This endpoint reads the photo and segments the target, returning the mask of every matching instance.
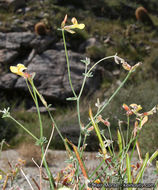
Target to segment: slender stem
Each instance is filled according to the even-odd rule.
[[[85,67],[85,74],[81,88],[78,96],[78,98],[79,100],[81,96],[86,82],[87,77],[86,73],[87,75],[87,64]]]
[[[112,95],[109,99],[102,107],[97,113],[94,117],[95,120],[97,117],[105,108],[112,100],[123,86],[126,82],[131,74],[131,72],[129,72],[123,81],[120,85]],[[91,122],[89,122],[86,127],[87,128],[90,126]]]
[[[56,123],[50,112],[49,108],[47,108],[48,113],[52,122],[54,125],[54,126],[56,129],[63,142],[65,143],[64,137],[62,135],[59,129],[58,128]]]
[[[125,143],[124,136],[122,130],[121,125],[119,125],[119,128],[122,140],[123,147],[123,151],[125,148]]]
[[[30,87],[28,83],[28,81],[29,80],[25,79],[27,86],[32,97],[32,98],[34,101],[35,103],[35,99]],[[31,82],[30,83],[31,85]]]
[[[108,129],[110,137],[111,142],[112,141],[114,141],[112,140],[112,136],[111,131],[109,126]],[[113,147],[113,142],[112,142],[112,151],[114,156],[115,156],[114,145]]]
[[[82,131],[81,126],[80,112],[80,108],[79,101],[81,99],[77,99],[77,108],[78,120],[80,128],[80,134],[78,142],[78,149],[79,149],[81,144],[82,138],[82,133],[81,129]]]
[[[84,149],[84,146],[86,142],[87,136],[88,135],[84,135],[83,144],[82,148],[83,146],[81,153],[81,157],[82,157]]]
[[[54,190],[54,180],[49,168],[45,158],[44,157],[43,161],[45,169],[46,169],[49,180],[51,190]],[[42,155],[44,155],[44,149],[42,145],[41,147]]]
[[[132,138],[132,134],[129,142],[128,145],[124,148],[125,150],[121,160],[119,161],[122,163],[123,163],[123,159],[124,159],[129,149],[131,144],[136,138],[137,137]]]
[[[23,170],[22,169],[21,167],[20,169],[21,173],[22,173],[29,185],[31,189],[31,190],[35,190],[34,189],[31,184],[28,178],[25,174]]]
[[[80,134],[78,142],[78,150],[80,148],[82,137],[82,130],[81,132],[82,128],[81,130],[82,125],[81,127],[81,121],[80,116],[81,118],[80,113],[80,98],[82,94],[85,84],[87,76],[86,74],[87,72],[87,64],[85,67],[85,74],[82,84],[79,94],[77,98],[77,110],[78,120],[80,128]]]
[[[38,101],[37,97],[36,92],[33,81],[30,81],[31,85],[32,86],[34,95],[36,107],[38,115],[40,127],[40,138],[44,137],[43,136],[43,127],[41,118],[41,114],[40,114]]]
[[[68,148],[69,152],[73,153],[72,152],[70,148],[69,147],[69,146],[65,140],[57,126],[56,122],[55,121],[50,112],[49,107],[47,107],[47,110],[51,120],[54,125],[54,126],[62,140],[65,146]]]
[[[52,131],[48,142],[43,156],[40,167],[42,167],[44,159],[48,150],[49,146],[53,136],[54,132],[54,124],[53,126]]]
[[[127,128],[126,141],[126,146],[128,144],[128,140],[129,132],[129,116],[127,116]]]
[[[131,152],[130,159],[131,160],[132,159],[135,148],[138,137],[139,137],[140,132],[139,130],[135,139],[133,147]]]
[[[33,81],[30,81],[31,85],[32,86],[35,99],[35,102],[38,115],[40,127],[40,137],[42,140],[43,136],[43,127],[41,118],[41,114],[40,114],[38,101],[36,93],[36,89],[34,85]],[[46,169],[49,180],[51,190],[54,190],[54,180],[51,173],[45,158],[43,160],[44,165]],[[42,158],[44,155],[44,148],[42,143],[40,144],[42,153]]]
[[[65,39],[64,30],[62,30],[62,33],[64,45],[66,58],[68,72],[68,76],[70,85],[73,93],[76,98],[77,96],[74,90],[71,79],[70,66],[69,61],[67,48]]]
[[[109,57],[105,57],[96,62],[89,70],[87,73],[88,74],[94,69],[96,65],[105,60],[110,59],[116,57],[114,56],[107,56]]]
[[[37,141],[40,140],[34,135],[26,128],[20,123],[16,120],[10,115],[9,118],[10,118],[15,122],[23,129],[31,136]]]

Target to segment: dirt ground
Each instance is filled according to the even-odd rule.
[[[31,189],[28,185],[28,184],[24,175],[25,174],[26,176],[30,181],[32,185],[34,190],[39,190],[33,181],[33,180],[37,181],[39,184],[39,170],[38,168],[32,160],[29,160],[26,154],[22,154],[21,151],[17,150],[9,150],[1,152],[0,159],[0,169],[4,171],[9,173],[10,170],[11,172],[11,166],[13,171],[15,167],[19,158],[21,159],[25,159],[26,160],[26,164],[23,169],[24,174],[21,173],[23,172],[19,172],[19,174],[12,185],[9,180],[9,182],[6,188],[6,190],[27,190]],[[47,157],[50,168],[53,175],[55,177],[58,172],[59,172],[67,166],[67,164],[65,161],[67,157],[66,152],[64,151],[56,151],[48,150],[48,152]],[[86,152],[84,156],[85,160],[85,164],[88,171],[94,171],[94,169],[98,166],[100,162],[99,158],[96,157],[97,153],[95,152]],[[155,171],[155,167],[154,166],[150,166],[146,171],[144,176],[143,179],[143,183],[155,183],[158,178],[158,176]],[[48,182],[44,180],[43,186],[43,190],[48,190]],[[3,178],[0,182],[0,188],[1,190],[5,179],[6,178]],[[39,164],[38,156],[34,154],[35,158],[33,159]],[[28,147],[28,151],[29,153],[29,149]]]

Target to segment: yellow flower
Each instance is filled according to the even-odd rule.
[[[136,112],[136,113],[140,111],[142,109],[141,105],[133,104],[130,105],[130,106],[133,110],[132,111]]]
[[[72,21],[73,25],[71,25],[71,29],[76,29],[74,28],[80,29],[84,29],[85,25],[86,24],[81,23],[83,24],[78,24],[77,20],[74,16],[71,21]]]
[[[80,30],[84,29],[85,25],[86,24],[80,23],[82,24],[78,24],[78,22],[76,18],[74,16],[71,20],[71,22],[74,24],[66,26],[65,25],[67,18],[67,14],[64,19],[64,20],[61,25],[62,29],[63,29],[73,34],[74,33],[76,32],[71,29],[82,29]]]
[[[29,74],[27,73],[22,72],[27,69],[23,64],[19,64],[16,66],[10,66],[10,71],[15,74],[28,78]]]
[[[0,175],[0,180],[2,180],[2,175]]]

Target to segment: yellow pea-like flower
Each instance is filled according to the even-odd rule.
[[[81,23],[83,24],[78,24],[77,20],[74,16],[71,21],[72,21],[73,25],[71,25],[71,29],[76,29],[74,28],[80,29],[84,29],[85,25],[86,24]]]
[[[75,29],[82,29],[80,30],[84,29],[85,25],[86,24],[80,23],[82,24],[78,24],[78,22],[76,18],[74,17],[71,19],[72,25],[66,25],[65,27],[65,24],[67,20],[67,15],[66,15],[61,25],[61,27],[64,31],[65,30],[70,33],[73,34],[76,32],[72,30]]]
[[[17,66],[10,66],[10,71],[15,74],[25,77],[26,77],[26,73],[22,72],[28,68],[26,67],[22,64],[18,64]]]

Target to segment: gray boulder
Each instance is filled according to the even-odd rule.
[[[30,73],[35,72],[36,74],[34,81],[36,86],[42,95],[49,99],[53,99],[66,100],[64,99],[68,97],[73,95],[69,84],[67,70],[67,66],[64,51],[52,50],[48,50],[43,53],[39,55],[39,54],[34,57],[31,62],[28,66],[28,72]],[[81,59],[84,59],[84,56],[81,54],[70,51],[69,50],[70,62],[71,66],[70,67],[71,71],[72,83],[76,92],[79,92],[81,85],[82,85],[84,69],[85,68],[84,63],[80,62]],[[90,93],[91,90],[91,92],[99,86],[101,79],[101,75],[97,69],[97,72],[95,71],[94,77],[87,80],[86,87],[85,86],[86,91]],[[19,77],[15,84],[15,88],[18,89],[27,91],[27,87],[23,78]]]
[[[9,88],[9,90],[13,89],[18,78],[19,77],[11,73],[6,73],[8,74],[2,74],[0,77],[0,89],[3,90],[8,90]]]
[[[30,45],[32,40],[36,37],[35,34],[28,32],[11,32],[9,33],[0,33],[0,49],[10,49],[15,50],[19,49],[23,47],[26,47]]]
[[[8,64],[12,62],[17,58],[18,54],[18,52],[16,51],[4,49],[3,49],[1,50],[0,51],[0,63],[2,63],[6,64],[7,63]]]

